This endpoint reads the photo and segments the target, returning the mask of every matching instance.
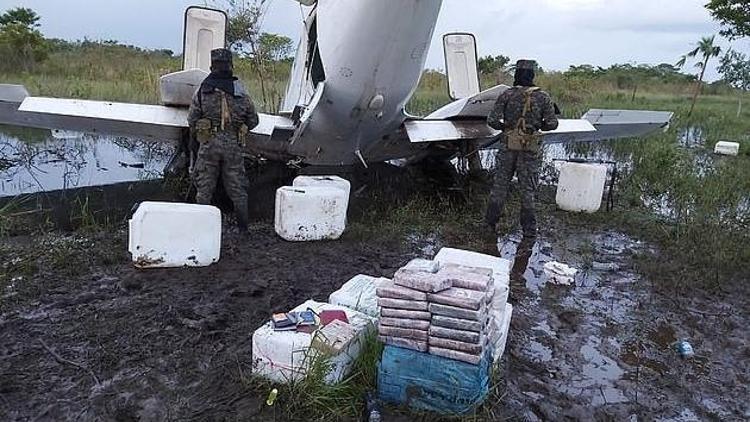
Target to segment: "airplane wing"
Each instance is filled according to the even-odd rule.
[[[415,144],[448,142],[466,140],[477,140],[486,147],[494,143],[501,132],[492,129],[486,125],[486,120],[490,113],[498,96],[510,87],[503,85],[498,85],[475,96],[455,101],[441,108],[423,119],[409,119],[404,124],[404,129],[411,143]],[[559,129],[543,133],[543,142],[548,144],[578,142],[591,142],[645,136],[669,127],[673,113],[667,112],[629,110],[610,110],[592,109],[579,119],[561,119]]]
[[[90,133],[99,133],[157,139],[167,141],[177,141],[181,140],[184,129],[188,127],[187,120],[188,108],[99,101],[37,97],[30,97],[23,87],[16,85],[0,86],[0,124],[14,125],[47,129],[59,129]],[[263,137],[270,137],[276,129],[294,130],[294,122],[286,117],[263,114],[259,114],[260,124],[250,132]]]

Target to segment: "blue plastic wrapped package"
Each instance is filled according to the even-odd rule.
[[[488,353],[484,355],[479,366],[392,346],[386,346],[379,366],[378,387],[379,398],[384,402],[407,407],[413,410],[434,412],[443,415],[465,415],[471,413],[484,402],[489,392],[491,357]]]

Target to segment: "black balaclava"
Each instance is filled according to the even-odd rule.
[[[230,51],[226,49],[216,49],[211,52],[211,72],[207,78],[203,81],[202,87],[210,89],[218,89],[231,95],[235,95],[234,82],[238,79],[233,76],[233,70],[232,55]]]
[[[534,86],[534,82],[535,74],[534,70],[530,69],[517,69],[515,73],[515,77],[514,86],[519,86],[530,87]]]
[[[534,60],[522,59],[516,63],[515,80],[513,85],[518,86],[530,87],[534,86],[535,71],[536,67],[536,63]]]

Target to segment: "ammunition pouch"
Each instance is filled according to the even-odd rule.
[[[239,129],[238,132],[238,142],[241,147],[244,148],[247,146],[247,142],[248,138],[249,128],[246,124],[242,124]]]
[[[527,134],[520,129],[514,130],[506,134],[508,150],[517,151],[538,152],[540,148],[540,142],[541,136],[538,134]]]
[[[209,142],[213,138],[214,132],[212,123],[210,119],[204,118],[197,121],[195,125],[195,133],[196,141],[200,144],[204,144]]]

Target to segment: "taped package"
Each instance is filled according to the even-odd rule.
[[[420,320],[407,319],[393,318],[381,317],[380,322],[379,320],[380,325],[394,327],[399,328],[403,328],[419,330],[427,331],[430,327],[430,321]]]
[[[377,328],[380,335],[388,337],[396,337],[425,342],[428,340],[428,331],[423,330],[407,329],[381,325]]]
[[[431,303],[429,307],[430,313],[434,315],[444,316],[461,319],[465,319],[482,322],[486,321],[487,317],[487,307],[485,306],[477,310],[472,310],[434,303]]]
[[[406,310],[385,308],[381,308],[381,317],[419,320],[424,320],[429,321],[431,318],[431,313],[424,311],[412,311]]]
[[[429,349],[428,343],[425,341],[420,341],[401,338],[396,337],[392,337],[379,335],[378,340],[383,344],[397,347],[416,351],[426,353]]]
[[[488,291],[476,291],[454,287],[439,293],[428,294],[428,298],[429,302],[439,304],[452,306],[465,309],[478,310],[487,304],[488,296]]]
[[[405,310],[418,311],[429,311],[429,306],[428,302],[415,301],[409,300],[396,299],[382,298],[378,298],[378,305],[382,308],[401,309]]]

